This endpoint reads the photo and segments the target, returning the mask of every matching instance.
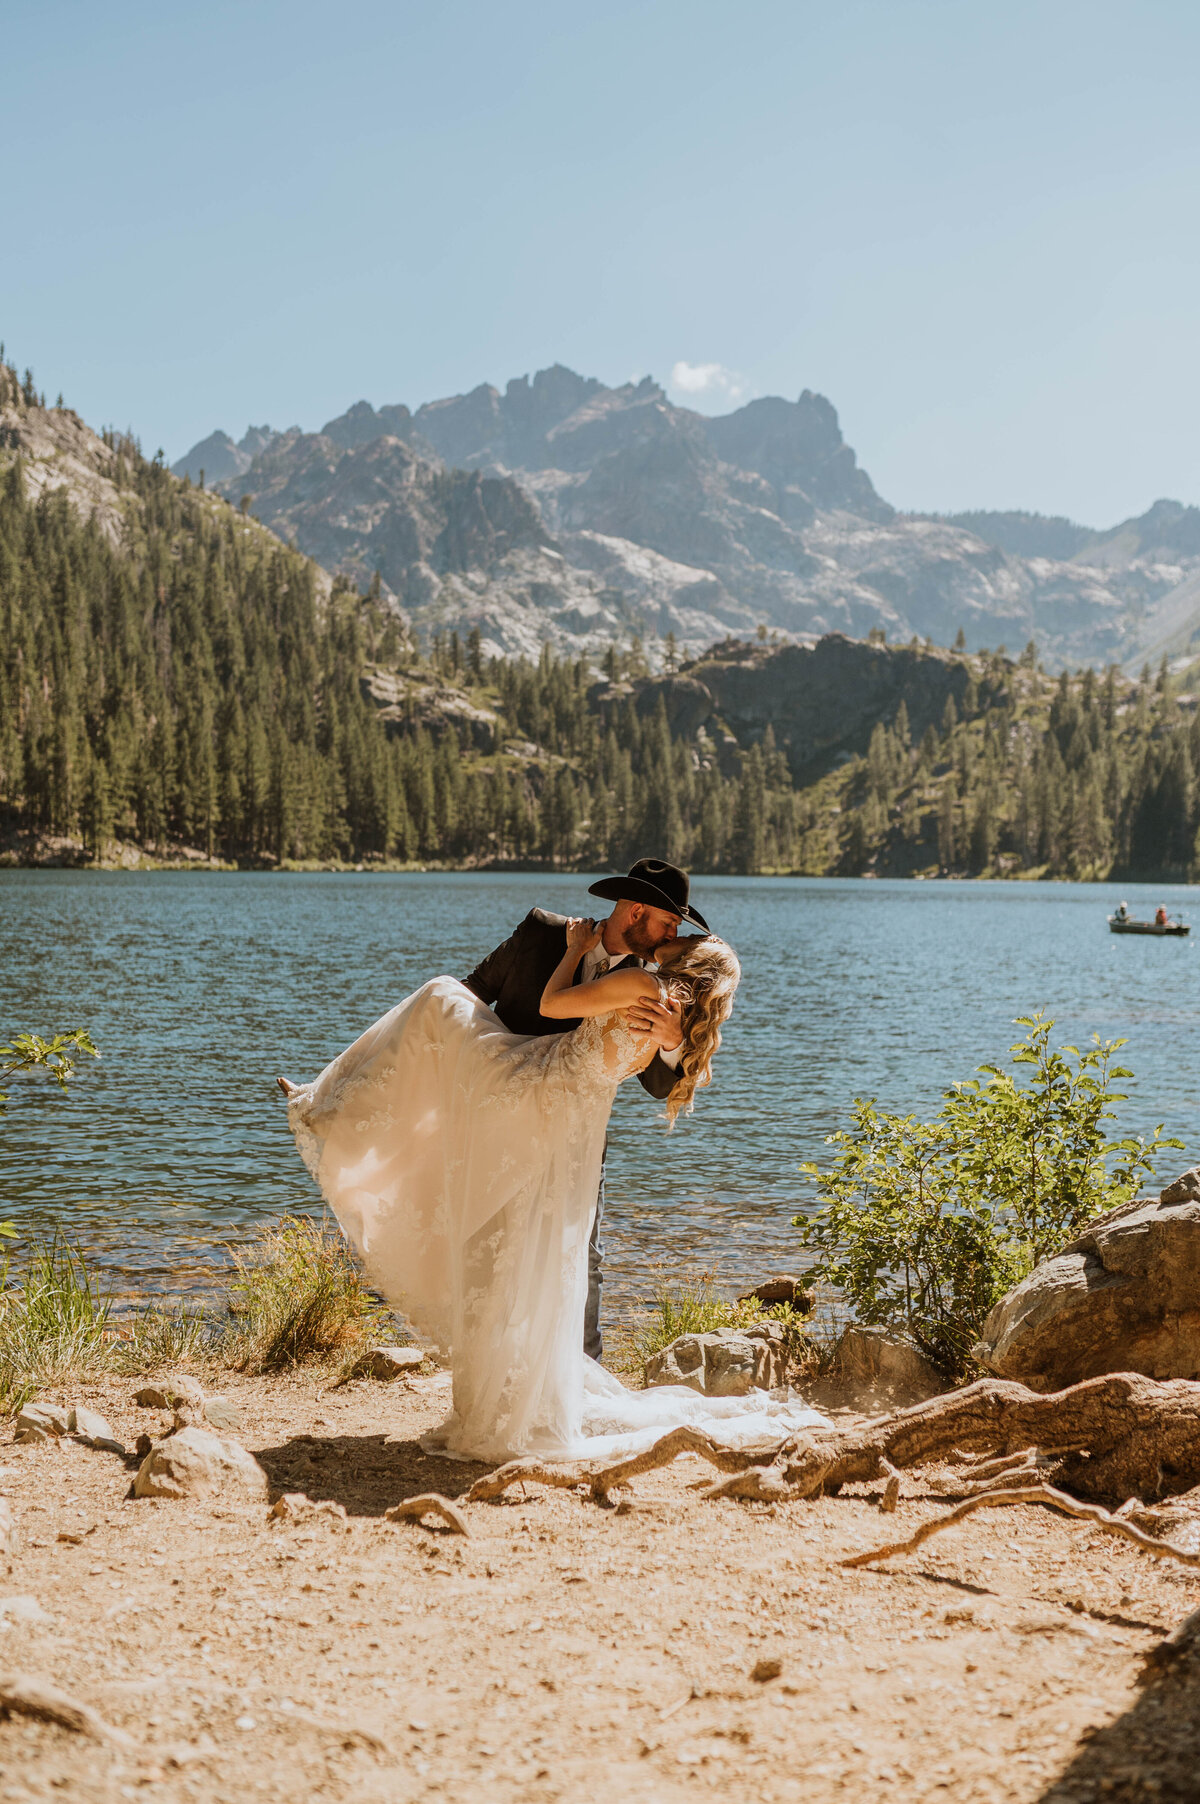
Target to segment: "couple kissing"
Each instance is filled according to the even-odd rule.
[[[489,1462],[518,1456],[575,1459],[633,1453],[682,1422],[701,1425],[732,1444],[762,1438],[767,1415],[776,1434],[821,1418],[765,1396],[714,1400],[680,1387],[631,1392],[599,1364],[600,1239],[606,1130],[616,1090],[632,1076],[665,1105],[670,1126],[708,1082],[741,974],[737,957],[691,903],[688,875],[670,863],[647,858],[589,890],[615,905],[605,920],[557,916],[535,908],[464,980],[436,976],[374,1023],[309,1085],[281,1081],[299,1151],[372,1280],[453,1368],[453,1408],[426,1449]]]

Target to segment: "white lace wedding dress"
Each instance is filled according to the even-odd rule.
[[[453,1412],[427,1445],[461,1457],[492,1461],[525,1454],[567,1459],[632,1452],[683,1421],[705,1426],[730,1443],[758,1442],[825,1418],[757,1392],[746,1398],[710,1399],[678,1385],[633,1393],[582,1352],[588,1245],[611,1106],[618,1084],[650,1062],[654,1047],[618,1014],[587,1020],[570,1032],[543,1036],[513,1035],[464,984],[439,976],[402,1001],[289,1100],[289,1119],[302,1156],[375,1285],[403,1312],[420,1336],[451,1355]]]

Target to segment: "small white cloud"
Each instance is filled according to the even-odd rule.
[[[671,371],[669,386],[677,393],[698,399],[721,400],[737,403],[748,394],[748,386],[744,378],[737,373],[716,362],[693,364],[681,359],[675,363]]]

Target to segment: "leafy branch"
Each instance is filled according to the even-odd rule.
[[[10,1045],[0,1045],[0,1085],[5,1085],[10,1078],[38,1068],[48,1072],[65,1093],[75,1072],[78,1055],[100,1056],[87,1031],[82,1028],[56,1034],[48,1040],[33,1034],[17,1034]],[[2,1221],[0,1225],[0,1238],[13,1238],[17,1232],[12,1221]],[[0,1117],[6,1112],[9,1096],[8,1090],[0,1087]]]

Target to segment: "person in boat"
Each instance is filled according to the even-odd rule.
[[[1116,909],[1115,918],[1119,921],[1123,922],[1129,919],[1129,915],[1127,905],[1125,901],[1121,901]]]
[[[1167,908],[1163,905],[1159,905],[1156,911],[1155,918],[1155,925],[1162,927],[1168,925],[1169,919]]]

